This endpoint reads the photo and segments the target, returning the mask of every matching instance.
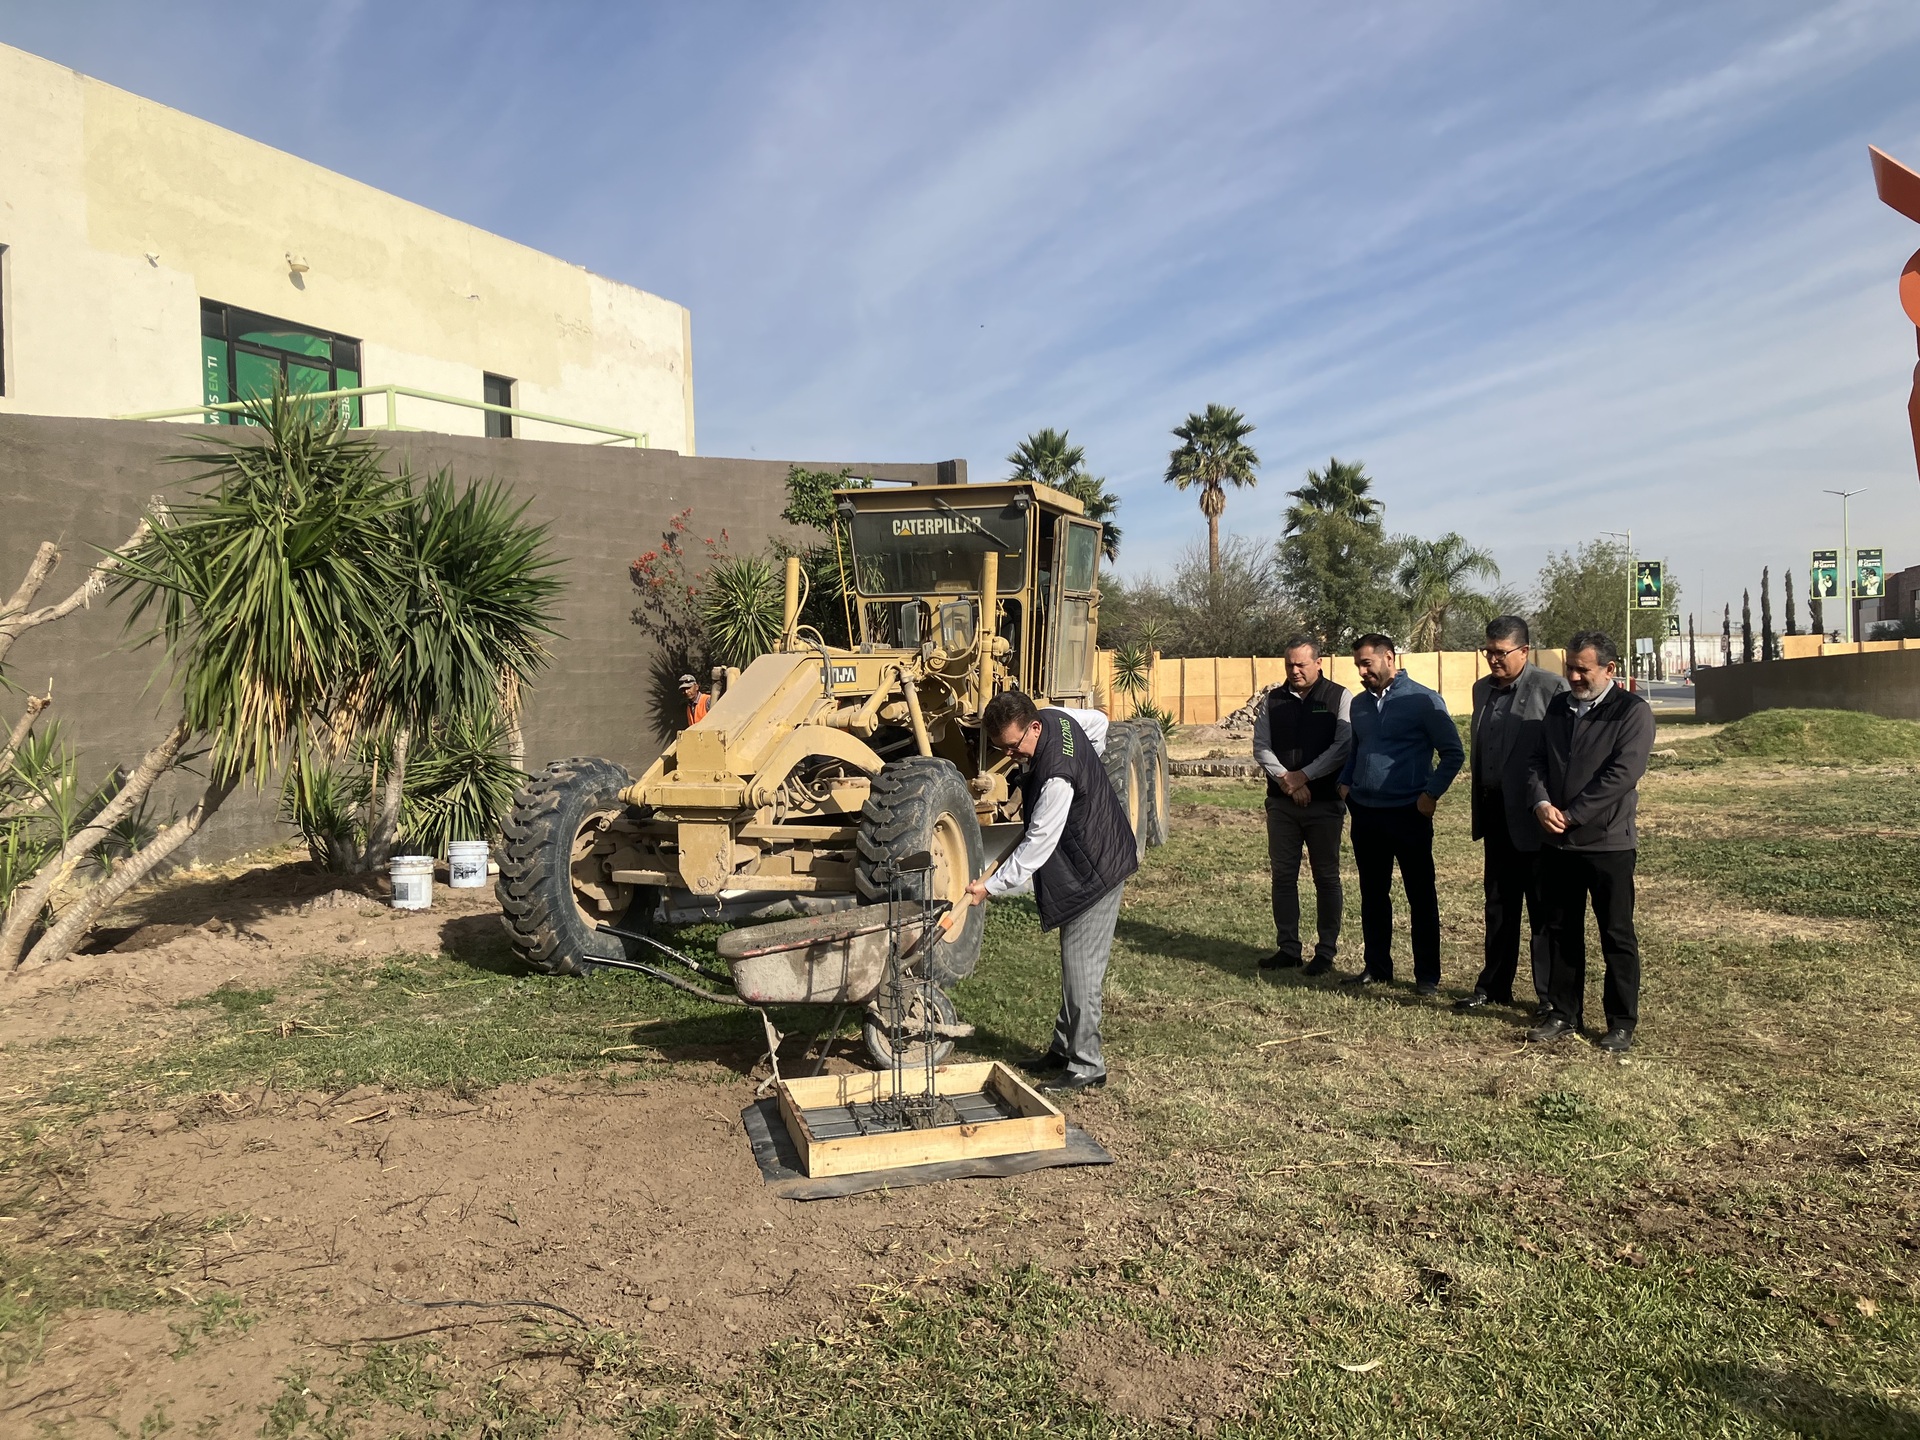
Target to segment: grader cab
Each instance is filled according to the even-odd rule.
[[[953,932],[926,950],[929,973],[943,985],[970,975],[980,955],[984,911],[961,908],[965,885],[1018,839],[1020,814],[1009,761],[981,736],[980,713],[994,693],[1018,687],[1041,703],[1093,708],[1101,530],[1074,497],[1033,482],[1005,482],[836,491],[835,541],[844,560],[845,612],[854,643],[836,647],[798,619],[805,603],[800,562],[787,565],[784,632],[777,646],[742,670],[720,674],[709,713],[679,736],[638,780],[606,759],[556,762],[523,789],[506,824],[499,893],[515,948],[537,969],[572,975],[634,959],[654,916],[827,915],[899,899],[902,861],[915,856],[919,899],[954,906]],[[1112,724],[1104,758],[1143,851],[1167,834],[1167,767],[1162,733],[1151,721]],[[818,955],[800,947],[794,979],[757,998],[818,1003],[856,999],[844,978],[821,980]],[[722,954],[755,954],[757,931],[778,940],[796,926],[792,920],[731,933]]]

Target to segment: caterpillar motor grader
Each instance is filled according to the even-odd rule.
[[[498,894],[512,942],[532,967],[575,975],[639,959],[653,916],[787,900],[803,918],[732,931],[721,943],[741,995],[757,1002],[863,1003],[864,980],[850,977],[847,911],[885,915],[906,864],[916,867],[917,900],[951,906],[951,929],[924,950],[929,976],[942,987],[971,974],[980,955],[985,911],[964,905],[965,885],[1018,840],[1020,796],[1009,784],[1011,762],[981,735],[980,714],[993,694],[1015,687],[1046,703],[1093,707],[1101,531],[1074,497],[1036,482],[959,483],[835,491],[835,530],[851,647],[836,647],[798,620],[805,602],[800,561],[787,562],[783,632],[777,646],[741,671],[716,672],[716,699],[638,779],[604,758],[557,761],[523,788],[505,825]],[[1110,726],[1104,758],[1143,851],[1167,835],[1167,762],[1159,726],[1143,719]]]

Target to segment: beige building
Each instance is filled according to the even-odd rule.
[[[303,391],[391,386],[603,427],[586,430],[402,393],[360,399],[363,422],[461,434],[635,444],[694,454],[690,316],[686,308],[447,217],[19,50],[0,45],[0,413],[93,417],[133,416],[231,401],[270,388],[276,377]]]

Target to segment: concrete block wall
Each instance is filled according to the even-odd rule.
[[[1849,710],[1920,721],[1920,646],[1903,647],[1895,642],[1851,647],[1831,645],[1823,656],[1702,668],[1695,675],[1695,713],[1701,721],[1729,722],[1765,709],[1796,708]]]
[[[1285,679],[1285,659],[1276,657],[1161,657],[1154,665],[1148,697],[1179,724],[1213,724],[1246,704],[1253,696]],[[1440,692],[1453,715],[1471,714],[1473,683],[1488,672],[1484,657],[1477,651],[1463,652],[1414,652],[1398,656],[1400,668],[1416,681]],[[1361,683],[1350,655],[1329,652],[1323,661],[1327,677],[1357,693]],[[1113,651],[1098,651],[1094,683],[1102,702],[1117,695],[1112,683]],[[1558,675],[1564,668],[1563,650],[1535,648],[1532,662]],[[1132,706],[1122,701],[1123,708],[1131,714]]]
[[[374,437],[391,444],[390,457],[422,471],[449,466],[457,478],[498,477],[530,502],[529,517],[549,524],[565,581],[552,662],[527,697],[525,721],[529,768],[573,755],[601,755],[641,769],[659,753],[647,712],[649,647],[632,623],[628,562],[656,544],[670,517],[689,506],[701,534],[728,529],[735,554],[757,549],[781,529],[788,461],[685,457],[669,451],[425,434]],[[100,549],[117,545],[133,530],[150,495],[183,493],[195,467],[168,463],[169,457],[193,452],[210,427],[0,414],[0,596],[11,594],[41,540],[61,542],[66,555],[40,602],[68,595]],[[97,601],[91,609],[29,633],[12,649],[7,670],[14,683],[40,691],[51,677],[56,701],[46,720],[59,719],[90,780],[136,759],[163,733],[175,710],[166,691],[167,671],[157,647],[132,648],[122,607]],[[275,818],[276,793],[243,791],[231,799],[205,833],[199,854],[218,859],[287,838],[291,832]],[[933,483],[936,465],[802,460],[806,466]],[[159,810],[186,809],[201,788],[193,776],[175,775],[159,796]],[[0,717],[10,726],[20,697],[0,693]]]

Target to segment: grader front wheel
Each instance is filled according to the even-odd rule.
[[[521,788],[502,830],[504,843],[496,888],[505,927],[517,952],[531,967],[554,975],[584,975],[596,969],[596,960],[627,959],[640,947],[597,928],[603,923],[634,930],[647,924],[659,896],[655,889],[617,884],[607,877],[598,852],[608,823],[626,809],[619,794],[632,780],[625,768],[603,759],[580,758],[555,762]]]
[[[969,788],[957,767],[945,759],[917,756],[889,763],[875,777],[860,819],[855,882],[864,903],[879,903],[895,898],[945,900],[960,917],[954,937],[930,940],[923,954],[931,979],[945,986],[971,975],[979,959],[984,929],[984,908],[966,906],[965,887],[983,868],[984,845]],[[894,862],[924,850],[932,856],[931,890],[922,897],[918,878],[894,876]]]

